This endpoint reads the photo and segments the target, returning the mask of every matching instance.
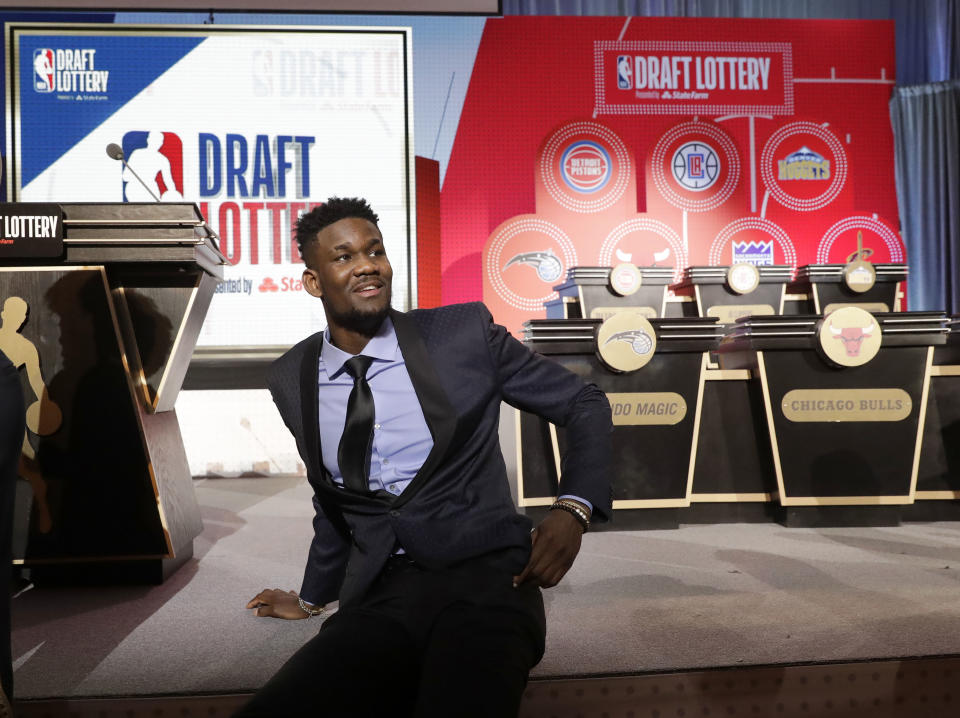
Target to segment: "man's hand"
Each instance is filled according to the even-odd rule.
[[[583,531],[583,527],[573,515],[563,510],[551,510],[531,535],[532,543],[532,551],[528,564],[519,576],[514,577],[514,584],[519,585],[527,581],[533,581],[543,588],[555,586],[563,577],[572,565],[580,549]]]
[[[254,615],[261,617],[273,617],[290,620],[305,619],[310,616],[301,609],[298,600],[298,595],[294,590],[286,591],[279,589],[265,589],[246,604],[246,609],[254,609]]]

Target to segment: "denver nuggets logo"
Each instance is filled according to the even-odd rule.
[[[830,162],[818,153],[811,150],[804,145],[798,150],[790,154],[784,159],[778,161],[778,180],[823,180],[830,179]]]
[[[550,249],[543,251],[532,251],[519,253],[513,257],[504,265],[503,270],[515,264],[529,265],[535,268],[538,278],[547,283],[551,283],[559,279],[562,273],[562,264],[560,260]]]
[[[653,341],[649,333],[641,329],[618,332],[612,335],[604,342],[604,346],[615,341],[620,341],[628,343],[632,351],[636,354],[641,356],[649,354],[653,349]]]
[[[712,186],[717,180],[720,174],[720,162],[718,153],[709,145],[701,141],[684,143],[674,154],[671,167],[673,176],[677,183],[689,190],[697,192],[705,190]]]
[[[562,154],[560,160],[562,179],[569,188],[577,192],[587,194],[595,192],[601,189],[608,183],[611,173],[611,166],[610,155],[604,147],[594,141],[584,140],[570,145]]]

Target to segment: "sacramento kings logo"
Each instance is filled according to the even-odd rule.
[[[720,173],[720,163],[718,154],[715,150],[704,142],[697,141],[687,143],[678,148],[673,157],[671,167],[674,179],[686,189],[697,192],[705,190],[712,186],[718,178]]]
[[[774,265],[774,251],[773,240],[768,241],[736,241],[732,242],[732,264],[738,264],[742,263],[749,264],[756,266],[769,266]]]
[[[611,161],[607,150],[599,144],[591,141],[583,140],[573,144],[563,152],[560,159],[561,175],[565,184],[571,189],[579,193],[588,194],[596,192],[604,187],[608,183],[611,173]]]

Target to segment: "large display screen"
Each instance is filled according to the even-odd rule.
[[[365,196],[377,212],[394,273],[394,305],[402,310],[416,304],[411,51],[409,28],[66,25],[6,24],[7,89],[7,196],[13,202],[124,202],[189,201],[198,203],[229,261],[198,341],[202,345],[239,346],[291,345],[325,325],[322,305],[300,288],[303,265],[290,229],[300,214],[331,196]]]

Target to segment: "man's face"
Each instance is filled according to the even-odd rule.
[[[311,295],[321,298],[331,328],[341,328],[370,333],[376,330],[389,311],[391,298],[392,268],[386,256],[381,233],[375,224],[362,218],[345,218],[326,227],[318,233],[317,239],[306,246],[304,258],[307,266],[303,275],[304,286]]]

